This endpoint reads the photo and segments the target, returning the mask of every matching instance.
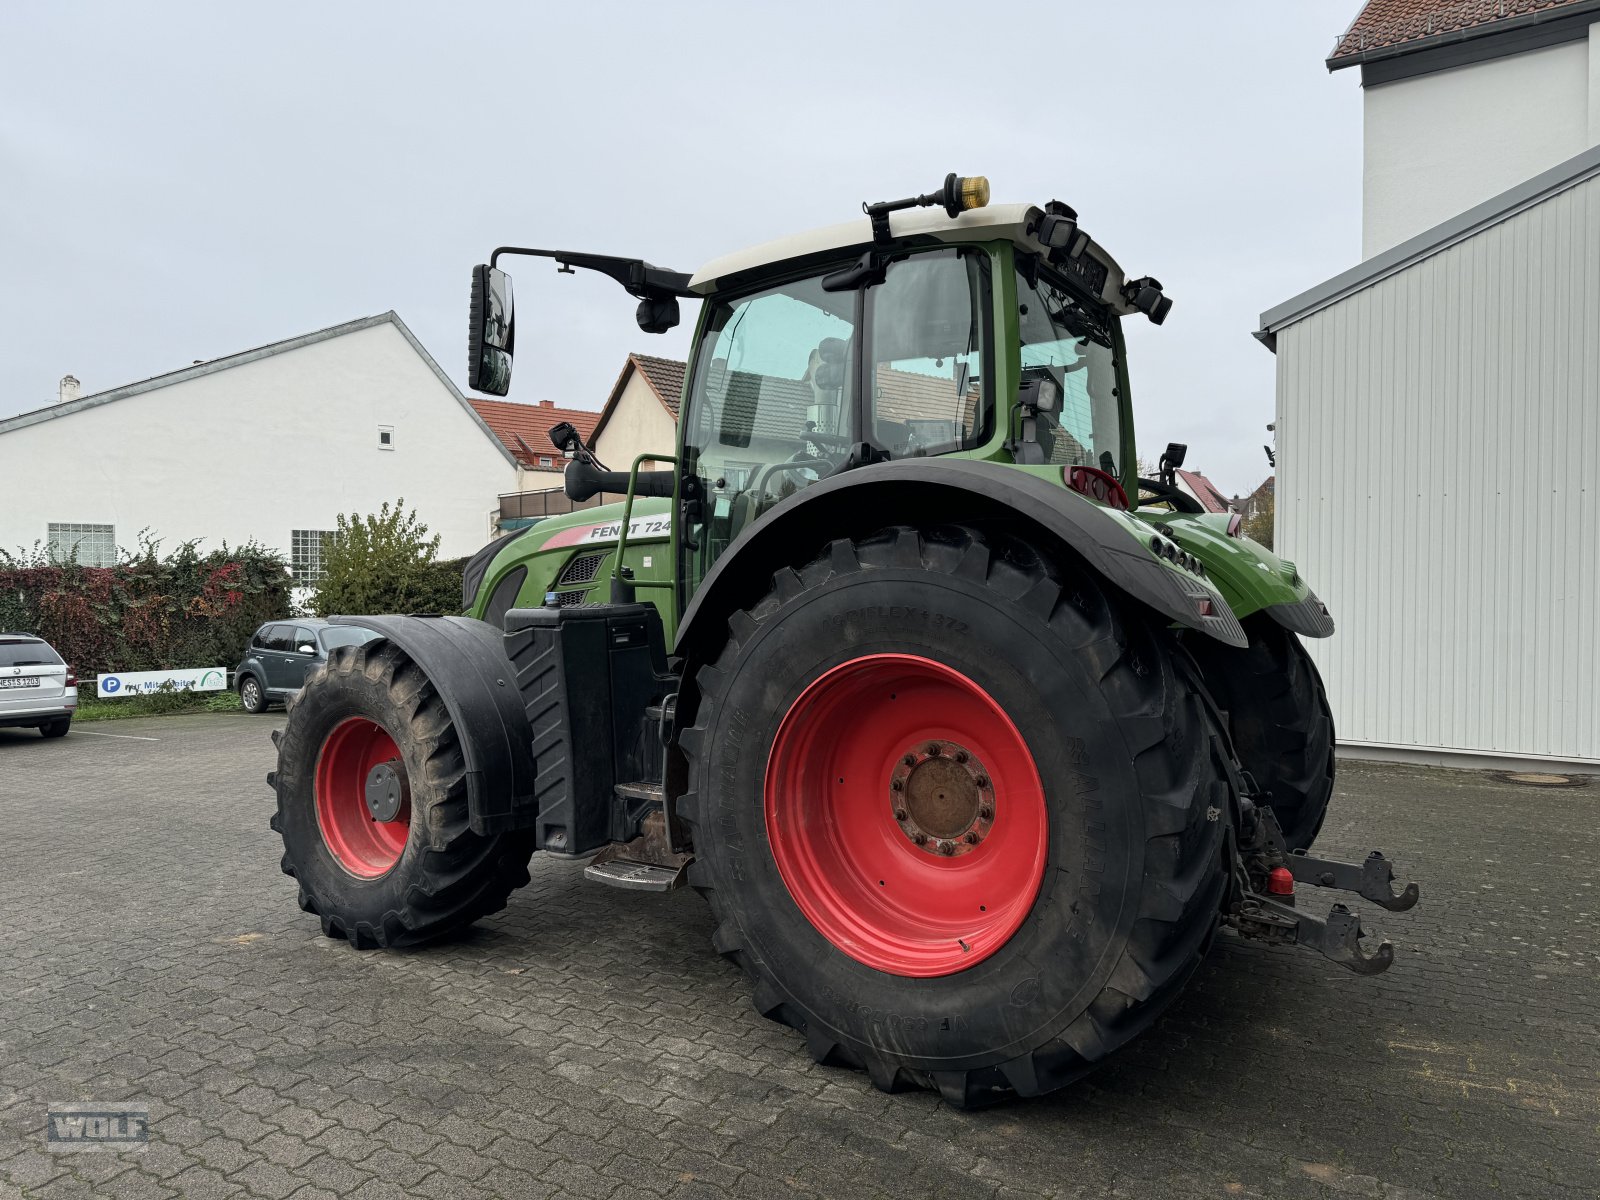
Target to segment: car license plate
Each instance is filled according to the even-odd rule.
[[[11,677],[0,677],[0,690],[18,688],[36,688],[40,686],[40,676],[13,676]]]

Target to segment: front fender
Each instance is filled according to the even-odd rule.
[[[1122,520],[1078,494],[1019,469],[980,461],[929,458],[892,461],[850,471],[801,490],[772,508],[737,537],[703,581],[683,617],[676,639],[676,652],[703,661],[724,636],[728,616],[759,601],[777,569],[810,561],[834,538],[864,536],[887,525],[979,521],[1024,534],[1033,532],[1068,548],[1110,586],[1164,618],[1241,648],[1249,642],[1222,594],[1204,580],[1155,555],[1135,522]]]
[[[469,824],[473,832],[484,836],[520,828],[532,828],[537,813],[531,745],[532,734],[500,630],[481,621],[459,616],[366,616],[335,616],[330,623],[370,628],[400,647],[424,673],[442,698],[461,743],[466,772]]]
[[[1260,611],[1287,628],[1305,636],[1321,638],[1334,633],[1334,622],[1325,605],[1305,583],[1294,563],[1280,558],[1252,539],[1228,535],[1229,514],[1162,514],[1158,516],[1139,514],[1200,560],[1236,615],[1242,619]]]

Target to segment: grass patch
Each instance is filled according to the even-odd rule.
[[[97,721],[202,712],[243,712],[237,693],[230,691],[199,693],[184,691],[171,691],[132,696],[122,699],[102,699],[92,696],[80,696],[75,719],[79,721]]]

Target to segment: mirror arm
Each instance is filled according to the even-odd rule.
[[[490,259],[490,265],[495,267],[501,254],[547,258],[556,261],[560,269],[569,273],[575,268],[594,270],[611,278],[637,299],[692,298],[695,294],[688,287],[690,275],[657,267],[642,260],[615,256],[510,246],[495,248]]]

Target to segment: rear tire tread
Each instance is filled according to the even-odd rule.
[[[1036,1095],[1068,1085],[1153,1022],[1198,966],[1219,923],[1227,876],[1221,869],[1229,771],[1212,760],[1217,740],[1209,712],[1176,663],[1163,669],[1154,659],[1170,662],[1184,653],[1174,642],[1153,652],[1151,646],[1168,635],[1140,629],[1136,618],[1120,617],[1092,577],[1075,578],[1067,591],[1052,564],[1026,541],[986,536],[964,526],[928,531],[899,526],[859,543],[837,539],[815,560],[793,573],[809,588],[838,575],[891,567],[927,569],[981,583],[1056,627],[1069,645],[1099,664],[1096,673],[1119,708],[1147,808],[1166,810],[1178,820],[1147,827],[1146,897],[1120,962],[1100,996],[1056,1037],[1014,1059],[962,1072],[922,1072],[890,1060],[880,1048],[859,1055],[874,1086],[889,1092],[913,1084],[935,1088],[951,1104],[965,1108],[987,1105],[1013,1095]],[[730,681],[739,652],[752,631],[781,612],[791,593],[776,575],[768,595],[730,624],[730,636],[715,661],[701,667],[695,678],[701,693],[695,724],[681,732],[679,745],[689,762],[689,787],[679,804],[679,814],[692,829],[703,819],[696,783],[703,773],[712,717]],[[708,899],[718,923],[712,944],[753,979],[756,1010],[801,1031],[818,1063],[852,1056],[774,982],[763,965],[742,947],[731,909],[721,900],[708,864],[696,859],[689,882]],[[1167,871],[1156,843],[1170,843]]]

